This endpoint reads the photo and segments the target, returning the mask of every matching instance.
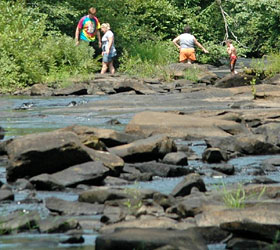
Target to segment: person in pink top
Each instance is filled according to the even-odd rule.
[[[88,15],[82,17],[79,21],[76,30],[75,35],[76,45],[79,45],[80,41],[84,41],[89,43],[89,45],[94,47],[96,51],[95,41],[97,36],[98,42],[98,48],[101,48],[101,42],[100,27],[100,23],[98,19],[95,15],[96,13],[96,9],[92,7],[88,10]]]

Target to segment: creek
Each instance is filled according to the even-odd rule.
[[[136,112],[138,112],[137,109],[111,109],[106,107],[95,109],[89,109],[85,108],[79,109],[71,108],[91,104],[93,107],[95,102],[103,102],[110,101],[111,96],[47,97],[4,96],[6,97],[0,97],[0,124],[6,131],[4,140],[27,134],[41,132],[49,131],[75,124],[89,126],[108,128],[122,131]],[[0,236],[0,249],[38,249],[42,250],[47,249],[92,249],[97,233],[90,231],[85,231],[83,236],[86,242],[79,244],[63,244],[58,242],[68,237],[63,234],[53,234],[23,233],[15,235],[4,236]],[[196,160],[189,160],[189,166],[204,174],[204,179],[207,189],[219,188],[221,184],[248,182],[255,177],[252,173],[258,170],[264,160],[275,156],[265,155],[267,156],[255,156],[236,158],[229,161],[228,164],[234,165],[236,172],[234,176],[214,175],[207,172],[207,164]],[[48,215],[48,211],[44,206],[44,202],[29,204],[23,201],[32,194],[26,191],[17,191],[14,202],[0,203],[0,214],[4,215],[20,209],[25,210],[37,210],[43,217]],[[156,178],[150,182],[141,182],[137,183],[137,188],[147,188],[156,190],[168,194],[181,181],[183,177],[177,178]],[[36,198],[43,201],[47,197],[56,197],[61,199],[73,201],[77,200],[78,196],[75,192],[43,192],[37,191]],[[176,144],[187,144],[200,157],[206,146],[204,141],[190,141],[176,140]],[[7,159],[4,157],[0,157],[0,182],[7,183],[5,171],[7,164]],[[280,182],[280,174],[274,172],[266,177]],[[215,246],[209,246],[210,250],[219,249],[224,249],[223,244]],[[112,122],[117,120],[119,123]]]

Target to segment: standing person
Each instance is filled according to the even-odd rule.
[[[84,41],[89,43],[89,45],[93,47],[95,50],[95,54],[98,54],[96,53],[99,47],[100,49],[101,47],[101,42],[100,27],[100,23],[98,19],[95,15],[96,13],[96,9],[92,7],[88,10],[88,15],[82,17],[79,21],[76,30],[75,35],[76,45],[79,45],[80,41]],[[98,46],[96,46],[95,40],[97,35],[98,42]]]
[[[178,36],[174,39],[173,38],[173,42],[178,49],[179,47],[180,52],[179,61],[182,63],[188,63],[190,64],[196,60],[195,51],[195,45],[201,49],[202,49],[204,53],[209,53],[197,40],[192,34],[191,36],[191,30],[190,26],[186,26],[184,29],[184,33]]]
[[[232,74],[237,74],[237,71],[235,71],[235,66],[237,59],[237,53],[236,49],[233,45],[231,40],[227,40],[226,42],[227,48],[227,52],[230,58],[230,70]]]
[[[110,29],[110,24],[108,23],[103,23],[101,26],[101,30],[104,34],[102,37],[102,54],[103,58],[102,61],[102,65],[101,74],[104,74],[108,69],[109,68],[110,73],[113,74],[115,73],[115,69],[113,63],[113,58],[117,55],[114,43],[114,35],[112,31]]]

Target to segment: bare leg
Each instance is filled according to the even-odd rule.
[[[102,62],[102,65],[101,74],[107,73],[106,72],[108,68],[108,63]]]
[[[113,74],[115,73],[115,69],[113,65],[113,59],[112,61],[108,63],[110,73]]]

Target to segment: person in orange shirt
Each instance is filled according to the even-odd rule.
[[[230,70],[232,74],[237,74],[237,71],[235,70],[235,66],[237,59],[237,53],[236,49],[233,45],[231,40],[227,40],[226,42],[227,48],[227,53],[229,54],[230,60]]]
[[[195,51],[195,46],[196,46],[203,50],[204,53],[209,53],[197,40],[191,33],[191,29],[190,26],[186,26],[184,29],[184,33],[178,36],[174,39],[173,40],[174,45],[178,48],[179,48],[180,52],[179,61],[182,63],[188,63],[190,64],[196,60]]]

